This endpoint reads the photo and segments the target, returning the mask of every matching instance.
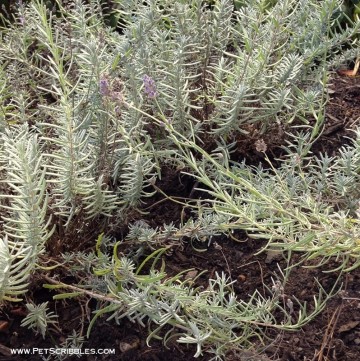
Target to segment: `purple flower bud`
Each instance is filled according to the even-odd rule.
[[[106,97],[110,95],[110,90],[108,80],[106,78],[102,78],[101,80],[100,78],[99,87],[101,96]]]
[[[154,98],[157,96],[156,85],[154,79],[147,75],[144,75],[143,79],[144,85],[144,91],[148,98]]]

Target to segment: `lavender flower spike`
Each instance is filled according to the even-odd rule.
[[[99,84],[100,92],[101,96],[106,97],[110,95],[110,90],[108,81],[106,77],[102,77],[104,78],[101,78]]]
[[[156,85],[154,79],[147,75],[144,75],[143,79],[144,85],[144,91],[148,98],[154,98],[157,96]]]

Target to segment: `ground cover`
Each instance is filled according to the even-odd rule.
[[[10,348],[51,347],[115,348],[116,355],[92,355],[65,359],[98,360],[324,360],[358,360],[360,356],[359,219],[359,169],[360,77],[346,77],[340,67],[352,66],[357,52],[356,36],[360,25],[349,18],[348,28],[336,23],[341,4],[337,1],[304,1],[302,8],[293,0],[271,1],[250,0],[242,6],[227,0],[215,2],[154,1],[147,3],[134,0],[118,6],[116,31],[103,25],[98,2],[73,1],[49,10],[38,0],[28,5],[19,3],[14,22],[2,33],[0,78],[1,82],[0,155],[1,190],[0,257],[0,360],[24,359],[10,354]],[[39,312],[34,305],[48,308],[47,314]],[[36,353],[30,360],[46,359]]]
[[[342,276],[343,290],[327,304],[323,312],[301,330],[294,332],[280,332],[269,330],[268,334],[267,347],[255,344],[253,350],[235,351],[227,356],[227,360],[294,360],[342,360],[355,361],[360,358],[360,274],[358,269]],[[259,289],[266,294],[264,287],[278,271],[277,264],[285,265],[281,257],[265,253],[257,254],[263,243],[249,239],[242,233],[236,235],[240,242],[221,237],[217,242],[222,248],[210,247],[204,252],[195,252],[188,243],[183,249],[175,248],[174,253],[166,257],[166,264],[169,274],[174,274],[183,270],[193,268],[197,272],[208,270],[202,277],[203,282],[217,272],[226,271],[236,280],[235,289],[237,297],[246,299],[254,290]],[[53,301],[52,294],[40,287],[45,280],[40,277],[32,280],[31,293],[30,298],[37,303],[48,302],[51,309],[55,309],[60,318],[64,321],[61,329],[51,327],[44,341],[40,335],[35,336],[33,331],[20,326],[22,320],[27,311],[24,303],[16,304],[9,304],[1,310],[0,351],[0,360],[9,360],[9,348],[40,347],[48,348],[58,346],[58,340],[64,340],[79,323],[80,316],[86,318],[86,308],[92,306],[81,300]],[[86,340],[84,347],[99,348],[116,348],[116,356],[87,356],[69,358],[75,360],[185,360],[193,359],[194,348],[172,342],[166,347],[156,340],[148,347],[145,342],[148,330],[125,320],[120,325],[100,319],[95,325],[89,340]],[[321,150],[334,155],[342,145],[348,141],[347,137],[353,137],[352,130],[360,123],[360,77],[350,78],[334,74],[331,82],[332,96],[327,108],[327,115],[324,134],[314,146],[314,152]],[[327,269],[297,267],[292,270],[290,279],[284,292],[285,295],[294,295],[301,301],[310,301],[316,288],[314,278],[317,277],[325,288],[330,290],[337,277],[336,273],[322,273]],[[153,226],[178,220],[182,207],[168,200],[158,203],[163,197],[157,195],[148,201],[151,212],[144,218]],[[187,184],[178,175],[169,173],[164,176],[162,189],[170,196],[186,197],[192,188],[192,183]],[[23,357],[12,357],[11,360],[23,360]],[[127,351],[120,351],[127,345],[131,345]],[[258,353],[259,349],[265,352],[261,357]],[[207,355],[197,359],[208,360]],[[90,241],[84,246],[93,247]],[[39,360],[38,354],[31,359]]]

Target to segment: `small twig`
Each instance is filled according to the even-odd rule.
[[[227,269],[229,273],[230,278],[232,279],[231,270],[229,264],[227,260],[227,258],[226,258],[221,246],[216,242],[214,242],[214,245],[215,249],[220,250],[225,261],[227,266]]]
[[[325,332],[320,350],[316,353],[313,359],[315,361],[315,357],[317,357],[317,361],[327,360],[328,358],[327,357],[330,350],[330,348],[328,349],[327,354],[324,359],[324,351],[326,347],[330,344],[330,342],[333,338],[334,331],[343,307],[343,302],[342,300],[340,306],[336,309],[331,318]],[[348,275],[347,273],[345,280],[345,289],[347,288],[348,280]]]
[[[102,295],[88,290],[82,289],[82,288],[66,284],[63,283],[55,280],[45,275],[43,277],[49,282],[52,284],[61,286],[66,289],[71,289],[71,290],[85,294],[93,298],[117,304],[123,304],[123,302],[115,298]]]
[[[327,354],[324,358],[324,353],[325,349],[329,346],[331,341],[333,338],[334,331],[340,315],[343,305],[341,304],[335,311],[332,316],[325,331],[320,349],[315,355],[313,359],[313,361],[315,361],[315,357],[318,361],[323,361],[328,359],[327,356],[329,351],[328,349]]]
[[[353,300],[360,301],[360,298],[345,297],[342,297],[343,300]]]

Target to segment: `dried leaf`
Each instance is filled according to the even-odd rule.
[[[349,322],[343,325],[339,328],[339,333],[346,332],[351,330],[357,326],[360,322],[360,321],[353,321]]]
[[[185,279],[193,279],[197,276],[198,272],[197,270],[193,270],[189,271],[185,276]]]

